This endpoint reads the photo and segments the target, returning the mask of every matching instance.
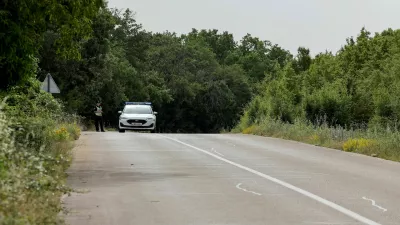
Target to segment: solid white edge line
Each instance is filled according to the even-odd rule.
[[[224,157],[224,155],[215,150],[213,150],[215,153],[223,157]]]
[[[358,214],[352,211],[330,201],[311,193],[307,191],[275,178],[260,172],[252,169],[219,156],[197,147],[191,145],[173,138],[163,135],[159,135],[165,138],[176,142],[196,150],[204,153],[225,162],[252,173],[273,182],[306,196],[338,211],[358,221],[368,225],[382,225]]]

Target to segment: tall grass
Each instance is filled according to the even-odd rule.
[[[59,213],[62,209],[60,198],[62,194],[69,192],[69,188],[65,186],[66,175],[65,171],[71,163],[71,150],[73,146],[73,141],[79,138],[80,130],[78,125],[79,121],[76,116],[63,114],[60,105],[50,96],[45,93],[35,93],[30,100],[29,107],[25,107],[24,102],[28,95],[22,94],[12,97],[8,104],[3,103],[0,107],[0,225],[38,224],[42,225],[51,224],[62,224],[63,220],[59,217]],[[41,98],[47,98],[47,105],[42,104]]]
[[[326,122],[321,123],[317,126],[305,120],[297,120],[292,124],[282,122],[282,121],[270,119],[264,119],[262,120],[250,125],[242,122],[232,132],[240,132],[246,134],[250,134],[273,137],[297,141],[315,145],[368,155],[385,159],[396,161],[400,161],[400,132],[395,128],[380,129],[370,128],[365,128],[363,125],[358,128],[347,129],[339,126],[333,127],[329,127]]]

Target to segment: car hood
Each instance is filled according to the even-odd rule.
[[[124,117],[130,119],[141,119],[154,118],[154,115],[150,114],[122,114],[121,117]]]

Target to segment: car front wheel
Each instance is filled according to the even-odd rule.
[[[123,129],[119,129],[119,133],[125,133],[125,130]]]

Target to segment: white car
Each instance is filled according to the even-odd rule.
[[[125,130],[148,131],[155,133],[156,129],[156,118],[157,112],[153,112],[152,106],[150,102],[126,102],[123,111],[119,111],[118,113],[121,114],[119,118],[119,132],[123,133]]]

